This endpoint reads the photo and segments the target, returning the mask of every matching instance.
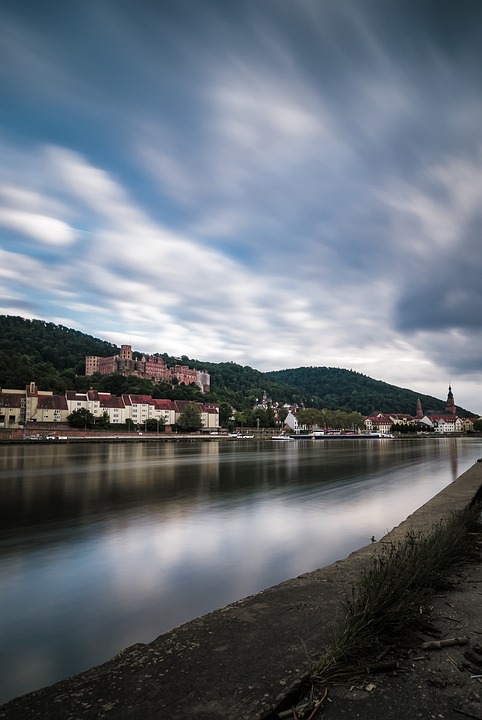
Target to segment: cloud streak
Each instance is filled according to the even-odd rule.
[[[348,367],[390,382],[442,397],[450,380],[459,404],[482,412],[479,358],[482,352],[481,227],[481,95],[477,68],[481,68],[481,6],[468,0],[449,11],[430,1],[393,3],[389,12],[381,0],[360,3],[310,2],[248,4],[208,1],[201,12],[182,0],[173,7],[108,2],[93,8],[74,2],[69,10],[56,1],[45,15],[22,13],[13,2],[4,4],[0,79],[7,99],[0,119],[0,251],[5,262],[0,273],[0,311],[50,319],[116,342],[131,341],[139,350],[169,352],[213,361],[232,360],[266,370],[305,364]],[[49,282],[25,283],[25,269]]]

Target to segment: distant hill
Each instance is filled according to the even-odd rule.
[[[265,374],[277,383],[285,383],[291,387],[296,387],[302,394],[321,399],[322,406],[357,411],[364,415],[368,415],[376,411],[385,412],[416,414],[417,399],[421,400],[423,412],[445,413],[446,401],[376,380],[355,371],[330,367],[302,367],[270,372]],[[470,416],[475,414],[458,407],[459,415]]]
[[[176,399],[202,399],[217,402],[227,401],[238,410],[250,407],[260,400],[264,392],[275,401],[282,403],[303,403],[309,407],[351,410],[367,415],[375,411],[415,414],[417,399],[421,400],[424,411],[444,412],[445,401],[394,386],[350,370],[322,367],[307,367],[263,373],[248,366],[242,366],[232,362],[214,363],[190,359],[186,356],[175,358],[166,354],[161,354],[168,366],[180,362],[194,368],[207,370],[211,376],[211,393],[203,395],[194,387],[157,386],[149,381],[137,377],[123,378],[116,376],[85,376],[85,355],[108,356],[118,354],[121,350],[115,345],[61,325],[14,316],[0,315],[0,387],[21,388],[34,380],[40,389],[61,393],[68,389],[84,390],[90,387],[119,394],[123,392],[141,392]],[[460,415],[474,415],[459,407]],[[139,356],[144,352],[136,351],[134,355]]]

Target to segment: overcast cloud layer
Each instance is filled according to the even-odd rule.
[[[478,0],[258,0],[148,1],[2,0],[0,14],[0,313],[49,320],[146,352],[162,352],[218,362],[230,360],[264,370],[315,364],[350,368],[398,385],[444,398],[450,381],[457,404],[481,413],[482,303],[482,3]]]

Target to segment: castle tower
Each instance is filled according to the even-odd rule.
[[[454,414],[455,416],[456,412],[456,408],[452,391],[451,387],[449,384],[447,400],[445,409],[447,413]]]
[[[121,348],[120,359],[123,360],[132,360],[132,349],[130,345],[122,345]]]

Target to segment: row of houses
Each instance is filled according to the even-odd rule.
[[[174,425],[190,401],[155,399],[148,395],[127,394],[119,396],[91,389],[86,392],[67,391],[64,395],[55,395],[49,391],[39,391],[36,384],[32,382],[24,390],[4,389],[0,392],[0,428],[13,429],[24,427],[29,423],[66,423],[69,415],[76,410],[84,409],[92,413],[95,418],[101,418],[107,413],[111,425],[122,425],[129,419],[137,426],[141,427],[150,419],[156,420],[167,427]],[[199,407],[204,430],[215,430],[219,429],[219,407],[214,404],[194,403]]]
[[[425,428],[429,431],[441,434],[454,433],[473,432],[475,417],[469,418],[458,416],[454,397],[451,386],[449,385],[444,414],[431,413],[423,414],[420,398],[417,402],[416,415],[403,414],[375,413],[365,419],[365,426],[368,432],[389,432],[393,429],[416,425],[421,428]]]
[[[47,424],[66,423],[69,415],[76,410],[83,409],[88,411],[96,418],[102,418],[106,413],[112,425],[121,425],[130,420],[140,428],[149,420],[155,420],[169,428],[177,423],[179,416],[190,402],[153,398],[149,395],[126,394],[119,396],[91,389],[86,392],[67,391],[64,395],[54,395],[52,391],[40,391],[33,381],[24,390],[4,389],[0,391],[0,429],[13,429],[24,428],[29,423],[43,423]],[[472,432],[475,418],[459,417],[454,410],[453,396],[450,387],[446,414],[422,414],[420,402],[417,403],[417,415],[386,413],[375,413],[365,418],[365,428],[367,432],[388,432],[397,427],[418,425],[440,434]],[[200,411],[204,430],[219,430],[219,405],[207,403],[196,403]],[[296,409],[293,405],[283,423],[293,429],[297,429]]]
[[[427,431],[435,432],[441,434],[470,432],[474,430],[473,426],[475,418],[466,418],[451,414],[437,414],[423,415],[422,417],[400,414],[391,414],[377,413],[373,415],[365,418],[365,427],[368,432],[379,432],[388,433],[399,427],[416,424],[420,427],[426,427]]]

